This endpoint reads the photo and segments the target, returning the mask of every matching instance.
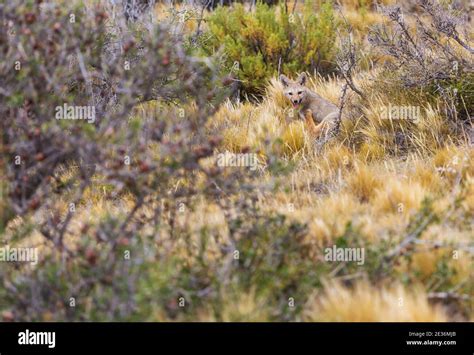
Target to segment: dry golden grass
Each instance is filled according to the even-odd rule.
[[[432,306],[427,302],[426,295],[421,288],[410,291],[400,285],[393,285],[389,287],[376,288],[365,281],[360,281],[352,288],[346,288],[337,283],[327,283],[324,294],[311,300],[306,308],[305,320],[310,321],[355,322],[445,322],[448,318],[440,308]]]

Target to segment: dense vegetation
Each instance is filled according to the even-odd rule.
[[[243,3],[201,7],[185,3],[118,11],[104,2],[15,1],[0,4],[0,134],[0,248],[35,247],[39,253],[38,264],[0,261],[0,310],[3,321],[45,320],[324,321],[437,321],[473,319],[472,257],[474,200],[474,153],[472,149],[473,73],[473,32],[457,6],[424,0],[406,2],[413,16],[397,7],[380,9],[364,1],[346,1],[337,9],[331,1]],[[328,100],[344,108],[340,130],[326,142],[313,141],[283,95],[278,73],[294,76],[303,70],[311,73],[308,86]],[[326,260],[328,247],[364,250],[364,262]],[[65,105],[95,108],[92,119],[79,121],[56,116]],[[235,166],[219,164],[223,152],[255,156],[255,164]],[[407,117],[391,117],[392,108],[409,108]]]

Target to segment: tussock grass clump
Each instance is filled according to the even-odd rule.
[[[358,282],[353,289],[347,288],[337,283],[329,283],[325,285],[324,294],[314,299],[305,315],[305,319],[311,321],[352,322],[381,322],[385,321],[394,322],[443,322],[447,320],[446,314],[438,307],[431,306],[426,300],[426,295],[420,288],[409,292],[401,285],[394,285],[390,287],[375,288],[367,282]]]

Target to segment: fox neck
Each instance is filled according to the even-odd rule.
[[[309,105],[311,101],[312,94],[313,94],[310,90],[306,89],[306,94],[304,98],[303,98],[301,102],[298,106],[299,109],[304,109],[308,108]]]

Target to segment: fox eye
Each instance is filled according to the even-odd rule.
[[[291,92],[288,93],[291,97],[293,93]]]
[[[298,95],[301,95],[302,93],[302,91],[298,91]]]

